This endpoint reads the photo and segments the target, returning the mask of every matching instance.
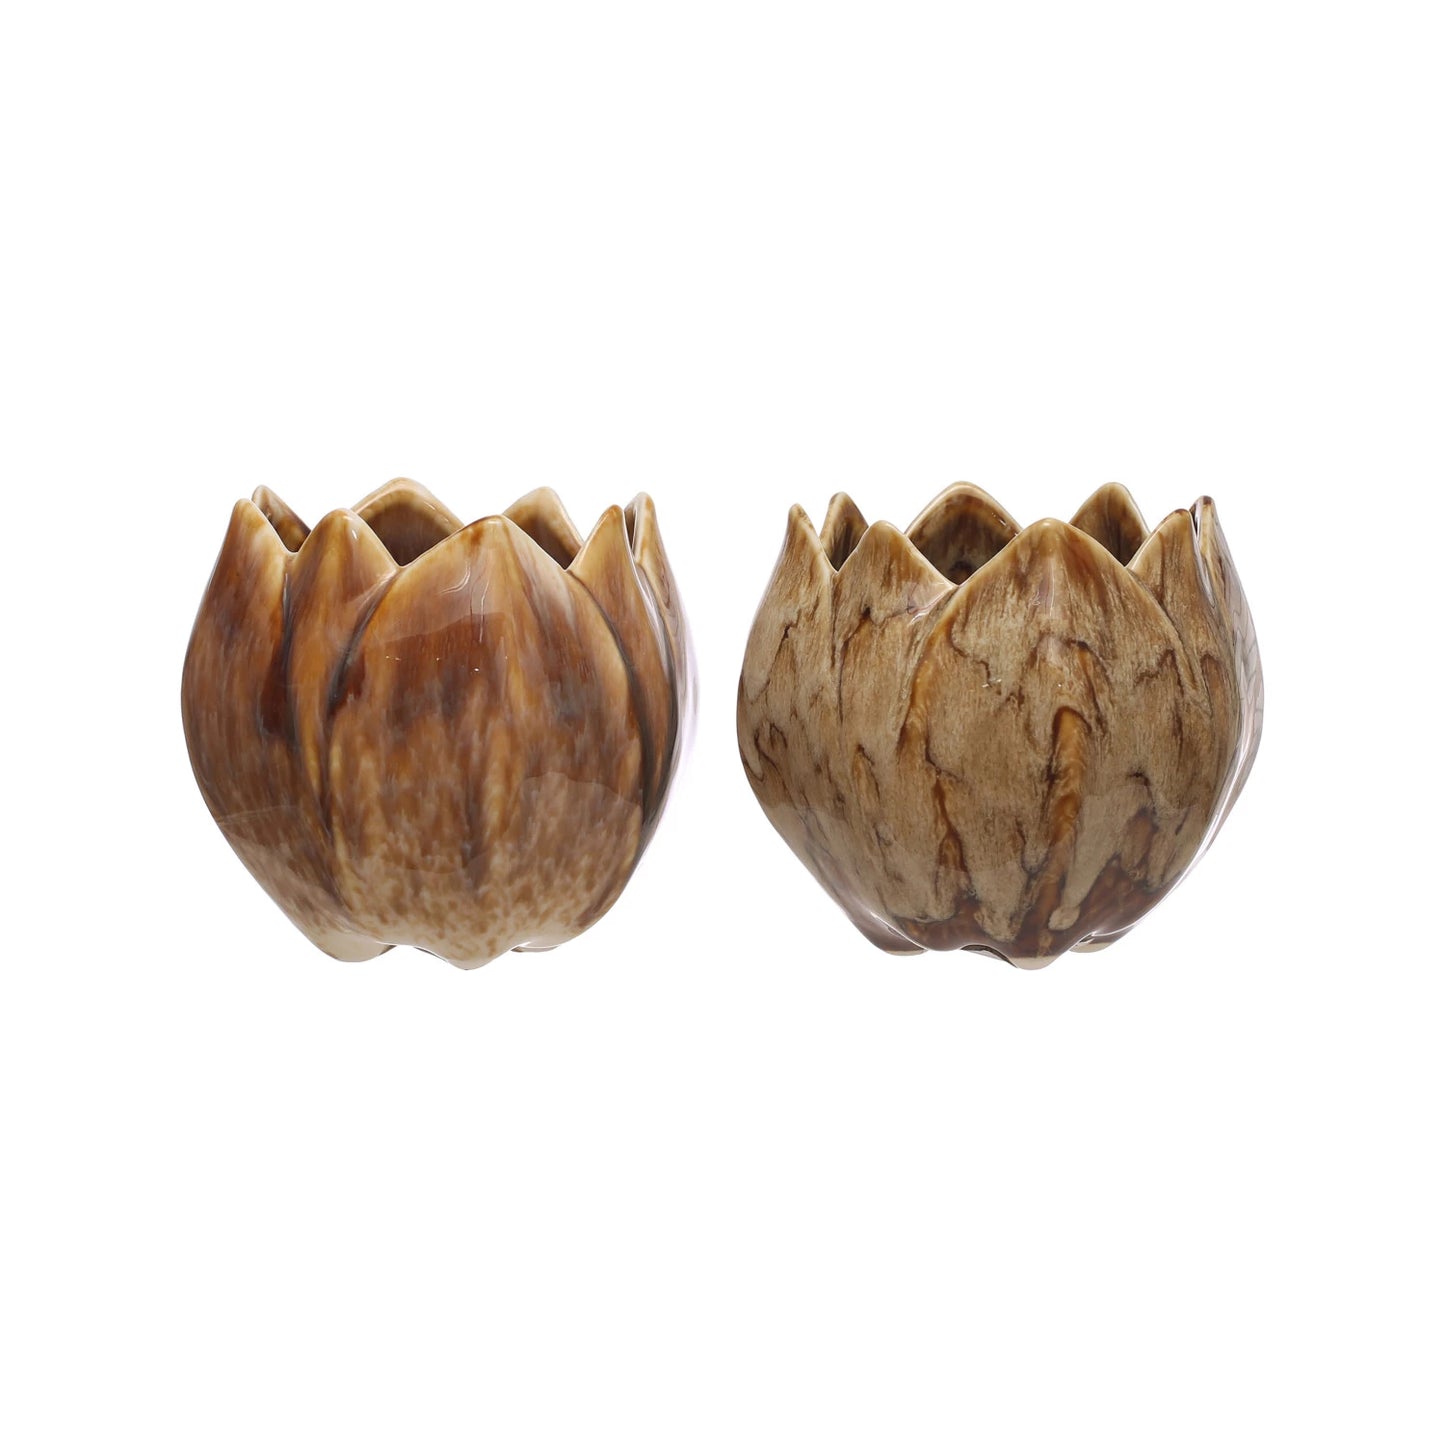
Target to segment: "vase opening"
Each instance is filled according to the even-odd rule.
[[[405,566],[451,535],[455,529],[447,519],[409,497],[399,497],[396,501],[380,507],[366,519],[371,528],[398,566]]]
[[[920,553],[944,576],[956,584],[964,581],[1006,547],[1018,534],[1019,528],[985,492],[966,484],[959,484],[940,495],[909,528],[908,536]]]

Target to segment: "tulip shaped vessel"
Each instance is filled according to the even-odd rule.
[[[265,487],[237,506],[194,626],[183,674],[182,717],[195,776],[210,812],[248,869],[308,939],[338,959],[366,959],[395,944],[411,944],[468,968],[514,948],[548,948],[571,938],[599,918],[619,896],[658,822],[679,754],[690,689],[687,628],[648,496],[606,511],[584,543],[553,492],[535,491],[504,512],[465,526],[423,488],[400,480],[309,528]]]
[[[868,526],[848,496],[834,497],[820,532],[798,506],[790,514],[784,548],[752,628],[739,687],[737,718],[741,757],[755,794],[773,825],[864,934],[889,952],[964,948],[994,954],[1022,967],[1041,967],[1069,949],[1099,948],[1117,939],[1181,879],[1209,844],[1245,783],[1260,741],[1262,687],[1254,625],[1210,498],[1173,513],[1151,534],[1126,490],[1110,484],[1095,493],[1069,523],[1048,519],[1021,529],[986,492],[958,484],[938,496],[905,532],[881,521]]]

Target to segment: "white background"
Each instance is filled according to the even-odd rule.
[[[3,288],[8,943],[1,1003],[0,1435],[39,1441],[1438,1441],[1441,1437],[1442,1006],[1438,550],[1442,461],[1441,31],[1431,5],[555,6],[7,6],[1,45]],[[1213,493],[1255,612],[1267,675],[1264,744],[1253,779],[1210,856],[1127,940],[1030,975],[970,954],[890,959],[860,939],[764,822],[735,755],[732,701],[746,633],[795,500],[819,520],[834,489],[901,525],[954,479],[981,483],[1022,521],[1071,512],[1103,480],[1128,484],[1150,520]],[[700,731],[652,852],[613,912],[564,949],[463,973],[408,950],[349,967],[315,953],[243,872],[208,817],[188,771],[177,706],[183,646],[234,499],[265,481],[309,519],[408,473],[469,519],[552,484],[585,528],[608,503],[651,492],[691,615],[702,676]]]

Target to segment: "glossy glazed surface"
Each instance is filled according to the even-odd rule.
[[[773,825],[864,934],[889,952],[968,948],[994,953],[1021,967],[1043,966],[1070,948],[1100,948],[1122,935],[1179,880],[1211,840],[1243,786],[1260,742],[1262,683],[1253,623],[1210,498],[1170,514],[1152,535],[1123,487],[1101,487],[1068,523],[1047,519],[1022,530],[986,492],[962,483],[944,491],[904,533],[884,521],[869,526],[846,494],[834,497],[820,531],[794,506],[782,553],[750,633],[738,695],[738,737],[748,780]]]
[[[535,491],[504,512],[466,526],[424,489],[400,479],[310,529],[266,487],[237,506],[192,632],[184,668],[181,706],[192,766],[208,808],[242,861],[298,928],[335,958],[360,959],[409,943],[467,968],[511,949],[554,947],[596,922],[620,894],[658,822],[678,759],[691,688],[687,626],[648,496],[606,511],[584,544],[554,492]]]

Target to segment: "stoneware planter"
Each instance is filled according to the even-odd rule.
[[[863,933],[889,952],[965,948],[995,954],[1021,967],[1041,967],[1071,948],[1100,948],[1117,939],[1176,884],[1209,844],[1247,778],[1261,737],[1262,685],[1253,622],[1210,498],[1170,514],[1151,535],[1125,489],[1106,485],[1067,523],[1046,519],[1021,530],[986,492],[962,484],[945,490],[904,533],[884,521],[868,525],[847,495],[834,497],[820,531],[794,506],[782,553],[750,633],[738,696],[738,736],[747,777],[772,824]]]
[[[620,894],[658,822],[678,758],[690,691],[686,623],[648,496],[606,511],[584,543],[553,492],[533,492],[505,512],[465,526],[422,487],[398,480],[310,529],[265,487],[238,503],[194,627],[184,666],[181,708],[192,765],[207,807],[246,867],[307,937],[337,959],[366,959],[396,944],[411,944],[468,968],[510,949],[551,947],[573,937],[601,917]]]

